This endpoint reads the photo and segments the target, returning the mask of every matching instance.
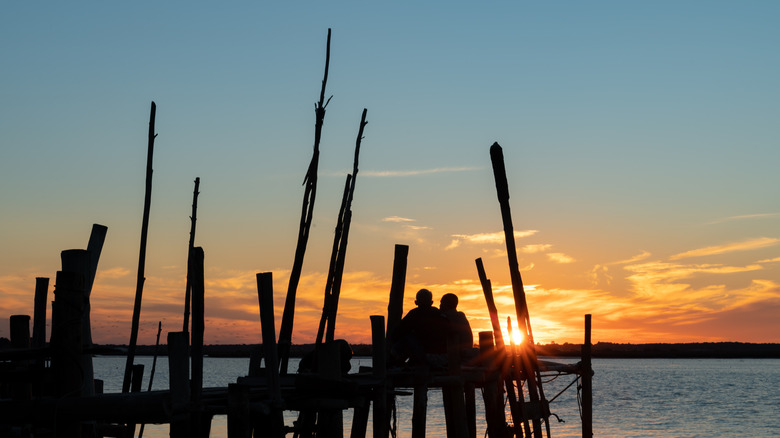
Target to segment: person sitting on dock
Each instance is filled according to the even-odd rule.
[[[440,310],[433,306],[433,295],[428,289],[422,289],[417,292],[415,303],[417,307],[409,311],[402,319],[392,335],[392,353],[400,362],[404,362],[408,359],[410,364],[425,364],[436,365],[440,361],[434,360],[434,356],[442,356],[446,354],[446,344],[447,322]]]
[[[443,314],[449,325],[449,333],[455,333],[460,354],[462,360],[473,357],[473,334],[468,320],[463,312],[457,310],[458,300],[457,295],[450,293],[443,295],[440,301],[440,310]]]

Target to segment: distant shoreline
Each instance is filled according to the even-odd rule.
[[[695,343],[669,343],[629,344],[601,342],[592,345],[592,358],[780,358],[780,343],[764,344],[733,342]],[[211,357],[241,357],[248,358],[259,346],[250,344],[232,344],[228,345],[204,345],[204,355]],[[554,357],[581,357],[581,344],[559,344],[536,344],[537,356]],[[93,353],[103,355],[124,355],[128,346],[122,345],[98,345]],[[314,350],[314,344],[301,344],[291,346],[291,357],[300,357]],[[355,356],[371,356],[371,344],[353,344],[352,348]],[[155,354],[155,346],[144,345],[136,347],[136,356],[150,356]],[[158,355],[167,355],[167,345],[160,345]]]

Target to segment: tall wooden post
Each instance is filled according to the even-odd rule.
[[[489,331],[481,331],[479,334],[479,340],[480,356],[483,360],[483,364],[487,369],[487,374],[485,383],[483,389],[483,398],[485,406],[485,414],[487,425],[487,431],[489,438],[506,438],[507,434],[506,419],[504,411],[502,385],[500,377],[500,370],[501,362],[496,361],[496,351],[493,338],[493,332]]]
[[[32,341],[32,346],[35,348],[39,348],[44,346],[46,341],[46,321],[49,278],[45,277],[37,277],[34,299],[33,330]]]
[[[152,170],[155,130],[156,103],[152,102],[151,106],[148,139],[148,144],[144,209],[142,223],[141,238],[135,296],[131,328],[131,333],[126,361],[122,392],[127,393],[130,389],[132,373],[140,321],[140,313],[142,301],[143,287],[145,279],[144,273],[151,200],[153,168]]]
[[[582,349],[582,438],[593,438],[592,415],[593,404],[592,397],[592,372],[591,353],[591,314],[585,314],[585,337]]]
[[[55,298],[53,306],[52,318],[53,322],[51,341],[52,361],[52,369],[54,376],[56,393],[58,397],[80,397],[83,385],[83,378],[81,364],[81,356],[83,351],[82,336],[83,291],[85,286],[85,281],[82,274],[70,271],[58,271],[57,275],[54,293]],[[57,418],[56,427],[57,436],[80,437],[82,433],[80,422],[70,421],[66,418]]]
[[[280,437],[284,436],[283,425],[283,414],[281,408],[282,402],[276,340],[273,298],[273,278],[271,272],[256,274],[261,323],[262,337],[266,374],[268,378],[271,410],[268,420],[267,429],[261,432],[263,436]]]
[[[197,203],[198,199],[200,178],[196,177],[194,184],[190,235],[188,247],[188,253],[187,274],[185,288],[185,304],[183,326],[183,332],[189,332],[189,325],[191,293],[192,284],[191,273],[191,259],[194,246],[197,216]]]
[[[550,434],[547,409],[544,405],[545,401],[540,377],[527,304],[522,280],[519,270],[509,198],[508,185],[502,149],[498,143],[494,143],[490,148],[490,154],[501,212],[507,250],[509,268],[519,328],[524,335],[523,345],[521,349],[521,365],[523,373],[527,379],[527,386],[531,408],[539,414],[531,417],[535,438],[542,438],[541,423],[543,419],[549,438]]]
[[[204,289],[204,250],[200,247],[194,247],[191,256],[191,279],[192,321],[191,344],[191,366],[192,374],[191,378],[190,399],[194,411],[191,419],[193,432],[197,431],[198,436],[203,436],[202,431],[211,423],[204,420],[201,402],[203,383],[203,351],[205,326]]]
[[[396,244],[394,251],[394,259],[393,270],[390,294],[388,306],[388,312],[386,334],[386,338],[389,345],[394,330],[401,321],[403,314],[403,303],[409,246],[407,245]]]
[[[372,315],[370,318],[372,330],[372,364],[373,376],[379,383],[374,392],[373,421],[373,438],[387,438],[388,434],[389,420],[387,409],[387,367],[386,369],[387,360],[385,340],[385,324],[384,317],[380,315]]]
[[[169,332],[167,337],[169,373],[169,383],[171,402],[173,411],[170,426],[170,438],[188,438],[193,436],[190,429],[191,425],[189,410],[190,393],[188,351],[188,334],[184,332]]]
[[[325,68],[319,100],[315,105],[315,127],[313,153],[304,181],[305,186],[298,237],[293,266],[291,270],[280,329],[279,342],[280,371],[282,375],[286,375],[293,328],[296,294],[302,270],[313,214],[316,195],[318,175],[319,149],[326,108],[331,98],[325,99],[325,93],[328,75],[330,54],[331,30],[329,27],[327,38]]]
[[[10,318],[10,339],[12,347],[16,349],[26,349],[30,347],[30,315],[12,315]],[[14,382],[11,385],[12,398],[17,401],[29,401],[32,397],[32,385],[28,382]],[[29,360],[22,360],[16,366],[18,367],[29,368]]]

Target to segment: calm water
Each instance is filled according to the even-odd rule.
[[[594,436],[610,438],[627,437],[710,437],[723,436],[780,437],[780,359],[595,359],[594,364]],[[560,423],[552,416],[552,437],[581,437],[581,432],[575,384],[551,403],[551,410],[565,422]],[[247,373],[248,359],[204,358],[204,387],[226,386]],[[105,380],[105,392],[120,392],[125,362],[124,357],[96,357],[95,362],[95,377]],[[430,391],[427,424],[429,437],[446,437],[440,391]],[[411,433],[411,396],[398,397],[397,420],[399,437],[409,437]],[[546,397],[550,399],[574,380],[572,376],[562,376],[544,385]],[[167,389],[167,360],[161,357],[158,361],[153,389]],[[168,425],[146,425],[144,437],[168,437]],[[226,417],[216,417],[213,424],[211,437],[226,437]],[[147,388],[152,357],[138,357],[136,362],[146,364],[143,388]],[[370,358],[354,358],[353,371],[360,365],[370,365]],[[478,393],[478,417],[484,418]],[[345,428],[348,432],[349,412],[345,412]],[[478,427],[478,437],[485,436],[484,427]],[[284,420],[290,425],[296,415],[292,414]],[[290,370],[297,369],[297,362],[292,362]]]

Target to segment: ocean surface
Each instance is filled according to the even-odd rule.
[[[636,437],[780,437],[780,359],[593,359],[594,436],[609,438]],[[581,437],[581,425],[575,383],[550,403],[551,410],[561,421],[551,416],[551,437]],[[244,358],[206,358],[204,362],[204,387],[220,387],[236,381],[237,377],[246,375],[249,360]],[[120,392],[125,362],[125,357],[103,356],[94,359],[95,378],[105,380],[104,392]],[[426,436],[431,437],[447,437],[440,391],[430,390],[429,398]],[[402,438],[411,436],[412,396],[400,396],[397,400],[397,437]],[[546,397],[549,401],[574,380],[574,376],[563,375],[543,385]],[[168,389],[167,358],[158,358],[153,389]],[[145,425],[144,437],[168,437],[168,425]],[[211,437],[227,437],[226,416],[214,418]],[[480,393],[477,397],[478,437],[485,437],[484,418]],[[137,357],[135,362],[145,364],[144,390],[147,390],[152,357]],[[357,357],[352,360],[352,369],[357,370],[360,365],[370,366],[371,358]],[[349,430],[350,412],[345,410],[345,432]],[[286,424],[291,424],[296,415],[290,412],[285,418]],[[577,359],[556,359],[555,361],[573,363]],[[290,371],[297,369],[297,361],[291,361]]]

